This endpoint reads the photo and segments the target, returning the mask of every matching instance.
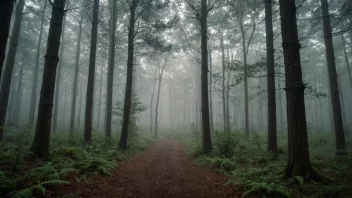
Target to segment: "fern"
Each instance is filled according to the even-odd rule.
[[[291,197],[290,193],[286,187],[280,184],[274,183],[257,182],[249,180],[248,180],[245,185],[245,187],[247,190],[243,193],[242,197],[245,197],[251,194],[252,193],[257,192],[262,193],[268,195],[278,195],[287,197]]]

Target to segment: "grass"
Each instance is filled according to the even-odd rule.
[[[287,153],[287,137],[279,137],[278,142],[279,155],[274,155],[266,151],[266,135],[252,133],[249,139],[244,138],[242,130],[235,132],[216,132],[213,136],[213,152],[203,155],[201,151],[200,141],[195,138],[184,138],[183,140],[188,145],[190,153],[200,165],[216,168],[219,173],[226,174],[231,178],[226,185],[238,185],[242,187],[243,191],[243,197],[252,196],[271,196],[300,198],[303,197],[352,197],[352,164],[351,149],[347,158],[342,158],[337,162],[335,154],[334,137],[329,134],[309,134],[310,154],[312,164],[315,169],[320,173],[331,179],[331,181],[322,181],[318,182],[310,181],[306,181],[301,177],[296,177],[288,179],[283,179],[280,174],[286,165]]]
[[[125,151],[118,150],[118,138],[106,139],[102,133],[95,133],[93,136],[93,143],[89,145],[83,143],[83,133],[76,133],[72,136],[64,132],[56,133],[52,135],[50,147],[50,156],[48,160],[44,161],[35,158],[28,150],[34,133],[27,128],[25,129],[13,129],[7,133],[6,141],[0,143],[0,197],[12,197],[16,198],[37,197],[45,194],[47,190],[65,184],[69,184],[68,175],[74,175],[76,179],[75,182],[81,182],[88,177],[96,175],[109,176],[118,167],[120,162],[128,159],[136,153],[143,150],[151,145],[154,140],[133,132],[129,138],[129,149]]]

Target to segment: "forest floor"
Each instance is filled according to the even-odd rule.
[[[108,177],[103,177],[97,176],[88,178],[86,182],[72,182],[71,185],[67,185],[58,189],[57,197],[98,197],[100,198],[107,197],[111,198],[116,197],[157,198],[204,197],[214,198],[215,197],[240,197],[240,191],[234,186],[227,186],[223,185],[229,180],[225,176],[216,174],[214,170],[201,167],[193,162],[186,153],[184,145],[174,140],[162,139],[147,149],[130,160],[121,163],[119,168]]]

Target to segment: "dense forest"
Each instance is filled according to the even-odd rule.
[[[352,52],[352,1],[348,0],[0,0],[0,197],[255,197],[352,197],[352,192]]]

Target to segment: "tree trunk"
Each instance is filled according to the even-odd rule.
[[[341,79],[342,78],[338,77],[338,84],[339,90],[342,90],[338,93],[340,93],[341,105],[342,114],[343,120],[343,125],[346,132],[347,132],[347,128],[348,124],[346,114],[345,108],[344,97],[341,84]]]
[[[125,96],[123,118],[122,128],[120,140],[119,144],[119,148],[122,149],[126,150],[127,148],[128,131],[129,127],[130,119],[132,92],[133,81],[133,77],[134,55],[134,45],[135,29],[136,13],[136,9],[138,5],[138,0],[132,0],[132,3],[130,7],[130,20],[129,24],[128,41],[128,52],[127,69],[127,73],[125,91]]]
[[[297,176],[301,176],[307,179],[313,177],[315,173],[312,168],[310,163],[308,142],[307,137],[307,129],[305,108],[304,93],[305,86],[303,82],[300,58],[300,45],[298,40],[298,36],[296,16],[296,6],[294,0],[280,0],[281,31],[282,31],[282,43],[284,54],[286,90],[287,109],[288,133],[288,160],[283,174],[288,177]]]
[[[201,61],[201,95],[202,129],[202,140],[203,152],[208,152],[212,150],[211,133],[210,129],[209,108],[208,82],[208,48],[207,50],[208,44],[207,46],[208,37],[207,14],[208,16],[207,4],[206,0],[202,0],[201,3],[200,25],[201,25]]]
[[[169,113],[170,119],[169,117],[170,121],[170,131],[172,131],[173,127],[173,121],[172,117],[173,118],[172,114],[172,110],[171,95],[171,82],[170,71],[169,74],[169,87],[168,85],[169,93]],[[153,91],[154,93],[154,89],[153,87]],[[151,116],[152,118],[152,114],[151,112]],[[154,86],[155,88],[155,83]],[[156,81],[155,82],[156,84]]]
[[[19,75],[17,92],[16,96],[15,107],[13,117],[13,121],[17,126],[18,124],[18,116],[20,111],[19,111],[21,103],[22,89],[23,82],[24,65],[24,57],[23,57]]]
[[[103,79],[104,65],[104,61],[102,61],[100,75],[100,81],[99,96],[99,101],[98,105],[99,103],[98,112],[98,116],[96,126],[97,124],[97,129],[101,128],[100,127],[101,114],[102,106],[102,95],[103,83]]]
[[[157,81],[157,76],[158,70],[156,70],[155,75],[154,83],[152,92],[150,102],[150,132],[152,135],[153,131],[153,101],[155,92],[155,88]]]
[[[221,88],[222,94],[222,101],[223,115],[224,131],[225,133],[228,129],[226,119],[227,121],[227,117],[226,112],[227,114],[226,107],[226,102],[225,91],[226,93],[225,86],[225,60],[224,43],[223,33],[221,30],[220,41],[221,48],[222,66],[222,90]]]
[[[19,0],[18,4],[16,8],[16,15],[11,37],[10,42],[8,53],[2,79],[0,94],[0,141],[2,141],[3,134],[5,125],[6,113],[7,113],[8,101],[10,92],[12,75],[15,62],[18,44],[19,36],[20,36],[21,24],[23,16],[23,11],[25,3],[25,1],[23,0]]]
[[[115,61],[115,34],[116,30],[117,10],[117,0],[113,0],[112,3],[113,3],[111,11],[111,17],[110,21],[111,21],[110,28],[110,32],[109,53],[109,59],[107,76],[106,107],[105,130],[105,136],[110,138],[111,136],[111,132],[112,112],[113,88],[114,67]]]
[[[83,11],[82,9],[79,24],[78,34],[77,41],[76,53],[75,66],[74,79],[73,83],[72,102],[71,106],[70,125],[70,131],[71,135],[72,135],[75,129],[75,122],[76,108],[78,89],[78,82],[79,66],[80,62],[81,46],[82,28],[83,20]]]
[[[57,132],[58,113],[59,101],[60,97],[61,81],[61,77],[64,53],[65,46],[65,42],[66,36],[65,38],[66,20],[66,15],[64,16],[63,25],[62,36],[61,41],[61,45],[59,55],[59,60],[56,81],[56,86],[54,98],[54,102],[53,121],[53,132]]]
[[[212,76],[213,72],[212,67],[212,51],[210,47],[209,48],[209,100],[210,116],[210,125],[211,133],[214,133],[214,126],[213,109],[213,105],[212,88]]]
[[[37,89],[38,83],[39,67],[40,53],[41,45],[42,41],[43,29],[45,18],[45,14],[47,3],[47,1],[45,0],[44,3],[44,8],[43,6],[41,21],[40,30],[36,52],[36,57],[35,68],[34,73],[32,90],[31,95],[30,111],[29,116],[29,126],[33,126],[34,124],[35,118],[35,114],[37,102]]]
[[[338,86],[336,69],[332,36],[328,6],[327,0],[321,0],[321,4],[323,20],[324,37],[326,53],[328,71],[329,75],[330,88],[331,96],[331,100],[333,112],[334,127],[335,131],[336,145],[336,155],[347,155],[346,144],[344,133],[343,123],[339,93],[339,89]]]
[[[158,132],[157,134],[158,124],[158,116],[159,104],[161,88],[162,78],[164,70],[167,64],[168,56],[165,58],[165,60],[164,64],[161,69],[158,77],[159,77],[158,89],[156,101],[155,114],[155,127],[154,125],[155,129],[154,132],[155,138],[159,137],[157,136]]]
[[[266,62],[267,70],[267,77],[268,111],[268,146],[267,150],[270,152],[277,153],[277,130],[276,115],[275,80],[275,73],[274,50],[273,30],[272,21],[272,0],[265,0],[265,13],[266,35],[266,42],[267,64]]]
[[[93,15],[92,27],[91,44],[90,50],[88,78],[87,86],[85,115],[84,132],[84,140],[86,143],[90,143],[92,139],[92,128],[93,106],[94,90],[95,70],[96,60],[97,42],[98,20],[99,4],[99,0],[94,0]]]
[[[2,0],[0,4],[0,79],[1,79],[3,68],[3,66],[5,59],[6,48],[9,34],[12,13],[15,2],[15,0]],[[0,142],[1,140],[1,133],[0,135]]]
[[[32,144],[30,150],[36,154],[40,157],[47,157],[49,154],[49,146],[51,125],[52,111],[54,94],[56,73],[57,65],[59,60],[58,53],[60,45],[60,40],[61,36],[63,19],[65,11],[64,8],[65,0],[55,0],[53,4],[52,13],[49,30],[47,46],[47,52],[45,58],[43,78],[40,96],[37,124],[34,139]]]

